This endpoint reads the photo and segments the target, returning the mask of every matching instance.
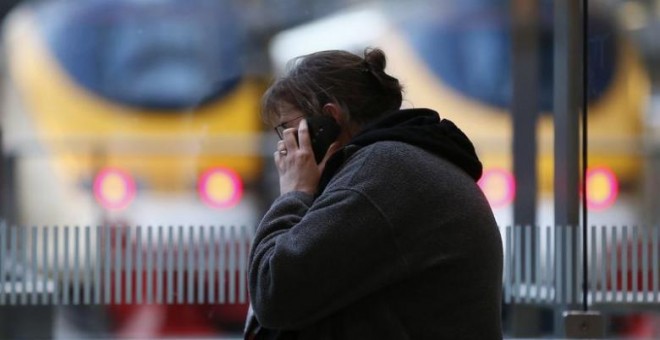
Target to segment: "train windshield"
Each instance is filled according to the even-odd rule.
[[[41,32],[60,67],[80,86],[111,101],[138,107],[164,109],[178,109],[201,104],[206,100],[226,94],[239,82],[242,72],[240,61],[241,34],[239,24],[230,2],[210,0],[164,0],[154,1],[101,0],[97,1],[67,1],[45,2],[36,9]]]
[[[460,5],[452,8],[456,13],[439,15],[434,11],[427,11],[423,14],[401,22],[401,27],[417,54],[437,77],[459,93],[496,107],[509,108],[512,102],[512,53],[511,10],[496,3],[491,6],[476,6],[467,1],[466,5]],[[611,39],[615,34],[615,28],[611,20],[593,15],[589,20],[589,40],[588,97],[590,101],[596,100],[599,95],[603,94],[613,79],[616,60],[616,39]],[[544,112],[552,111],[553,95],[553,24],[551,12],[552,7],[546,3],[540,21],[539,58],[539,108]]]

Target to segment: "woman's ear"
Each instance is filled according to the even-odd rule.
[[[342,110],[340,106],[334,103],[328,103],[324,105],[322,109],[324,114],[333,117],[334,120],[339,124],[343,123],[344,119],[343,111]]]
[[[322,110],[325,115],[331,116],[340,127],[340,134],[337,140],[339,141],[341,146],[345,145],[353,136],[360,128],[352,124],[347,117],[347,115],[343,108],[339,105],[335,103],[328,103],[323,106]]]

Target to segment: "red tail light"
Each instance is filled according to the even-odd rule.
[[[232,207],[239,203],[243,194],[243,185],[240,176],[232,169],[220,167],[214,167],[203,172],[198,181],[198,193],[202,201],[210,207],[219,209]]]
[[[478,184],[486,196],[492,208],[500,208],[511,204],[515,195],[515,181],[513,175],[507,170],[499,168],[491,168],[485,170],[481,178],[478,182]]]
[[[612,206],[615,202],[618,196],[619,186],[617,178],[613,171],[606,167],[596,167],[587,169],[586,177],[587,205],[589,209],[598,211],[599,210],[604,210]]]
[[[118,210],[126,208],[134,199],[136,192],[136,185],[131,175],[127,172],[121,169],[115,168],[104,168],[96,175],[93,185],[93,192],[96,199],[103,208],[110,210]]]

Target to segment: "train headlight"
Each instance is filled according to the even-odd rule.
[[[500,208],[510,204],[513,200],[515,195],[515,181],[513,175],[507,170],[499,168],[491,168],[485,170],[481,178],[478,182],[478,184],[486,196],[492,208]]]
[[[96,199],[105,209],[112,210],[118,210],[126,208],[133,200],[136,193],[136,188],[135,183],[131,175],[127,172],[121,169],[115,168],[103,168],[97,175],[94,180],[93,189],[94,195]]]
[[[228,168],[218,167],[207,169],[200,177],[198,183],[198,193],[202,201],[207,205],[211,207],[220,209],[234,207],[240,200],[243,193],[243,185],[239,175],[234,171]]]
[[[587,204],[588,208],[596,211],[606,209],[613,205],[617,198],[619,187],[617,178],[613,171],[606,167],[596,167],[587,169],[586,178]]]

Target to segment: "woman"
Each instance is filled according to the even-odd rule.
[[[315,339],[496,339],[502,337],[500,320],[502,272],[502,248],[500,236],[491,209],[476,183],[481,175],[482,168],[471,142],[454,124],[428,109],[401,109],[402,89],[397,79],[385,73],[386,59],[381,49],[366,50],[363,58],[345,51],[323,51],[295,59],[286,75],[275,82],[263,96],[263,115],[282,133],[274,157],[279,174],[281,196],[276,199],[257,228],[249,263],[249,289],[253,312],[248,321],[245,337]],[[339,125],[339,135],[318,164],[314,157],[307,119],[319,116],[329,116]]]

